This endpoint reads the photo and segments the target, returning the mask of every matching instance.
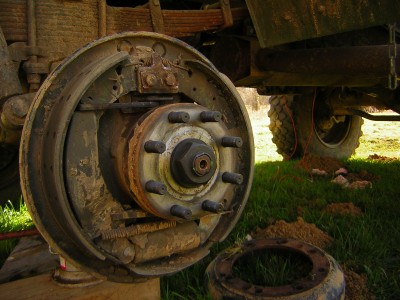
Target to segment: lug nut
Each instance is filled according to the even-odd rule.
[[[166,151],[166,146],[163,142],[157,141],[151,141],[151,140],[145,142],[144,147],[145,151],[149,153],[156,153],[161,154]]]
[[[200,118],[202,122],[217,122],[221,121],[222,116],[220,112],[216,111],[204,111],[200,113]]]
[[[173,205],[170,210],[171,215],[184,219],[190,219],[192,215],[192,211],[189,209],[179,205]]]
[[[226,183],[230,183],[239,185],[243,183],[243,175],[236,173],[224,172],[222,175],[222,181]]]
[[[210,200],[206,200],[202,202],[202,209],[205,211],[207,211],[215,213],[219,213],[223,212],[224,208],[223,204],[221,203],[215,202]]]
[[[226,136],[227,137],[223,137],[221,143],[223,147],[229,147],[238,148],[242,147],[243,143],[242,139],[240,137]]]
[[[147,192],[156,194],[163,195],[165,194],[167,190],[165,185],[164,184],[153,180],[146,181],[145,188]]]
[[[177,112],[171,112],[168,114],[168,118],[169,122],[174,123],[188,123],[190,120],[190,115],[186,112],[181,111]]]

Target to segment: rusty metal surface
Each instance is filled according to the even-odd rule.
[[[23,135],[21,151],[21,169],[24,187],[24,196],[35,223],[51,246],[68,260],[88,271],[111,280],[127,282],[143,276],[158,276],[175,272],[194,263],[205,255],[212,243],[224,237],[232,228],[240,215],[248,196],[252,177],[253,159],[253,146],[249,120],[234,86],[215,70],[207,60],[192,48],[180,41],[162,35],[146,33],[127,33],[108,37],[91,43],[73,55],[49,76],[33,103]],[[206,188],[199,185],[188,194],[176,192],[185,187],[173,182],[170,172],[170,155],[177,141],[165,142],[165,153],[156,144],[150,147],[148,141],[159,141],[162,137],[160,129],[170,129],[166,136],[178,138],[198,138],[208,135],[223,169],[203,184]],[[194,222],[178,218],[181,223],[175,227],[164,219],[174,219],[173,206],[195,208]],[[146,159],[162,157],[162,170],[166,179],[161,184],[157,177],[146,177],[148,170],[161,171],[146,163]],[[165,80],[164,90],[157,85],[142,87],[141,69],[147,66],[157,80]],[[150,124],[147,131],[150,135],[139,138],[135,156],[129,156],[129,143],[145,122]],[[144,214],[138,211],[148,197],[168,192],[170,196],[169,204],[154,198],[161,206],[143,206]],[[188,112],[192,124],[188,124],[176,116],[169,119],[169,111],[160,115],[155,113],[162,108]],[[139,169],[139,188],[144,190],[142,194],[132,193],[129,170]],[[162,57],[161,64],[171,69],[166,73],[152,70],[155,64],[147,64],[157,55]],[[223,204],[226,209],[202,210],[202,200],[209,200]],[[206,110],[221,112],[220,119],[211,121],[204,120],[199,115]],[[223,181],[221,175],[226,173],[241,174],[244,180],[233,183]],[[233,143],[221,142],[224,136],[240,139],[243,143]],[[180,133],[192,128],[201,128],[201,134],[190,129],[185,135]],[[157,183],[155,187],[145,188],[152,179]],[[101,234],[111,232],[110,239],[102,239]],[[150,106],[134,105],[129,103],[150,103]],[[175,80],[171,86],[170,74],[174,75]],[[201,169],[205,160],[197,163]],[[154,102],[160,107],[152,110]],[[149,241],[143,249],[145,239]],[[201,171],[196,176],[204,176]]]
[[[153,232],[177,226],[175,221],[164,221],[162,222],[155,222],[139,224],[133,226],[117,229],[113,229],[102,232],[101,236],[103,240],[112,240],[110,239],[129,237],[133,236]]]
[[[63,59],[77,49],[99,37],[115,33],[127,31],[163,31],[168,35],[178,37],[191,36],[199,32],[220,30],[225,24],[222,9],[200,10],[162,10],[152,20],[150,9],[141,7],[114,7],[107,5],[105,0],[97,1],[86,0],[70,2],[51,0],[0,0],[0,27],[4,30],[5,40],[10,44],[22,41],[32,54],[29,63],[25,65],[28,73],[32,73],[33,89],[37,89],[38,73],[47,74]],[[232,17],[235,22],[249,16],[246,6],[240,8],[232,8]],[[159,14],[164,21],[162,27],[159,20]],[[19,51],[26,52],[23,47],[19,47]],[[41,55],[36,56],[39,48]]]
[[[134,262],[137,263],[151,261],[158,258],[169,257],[173,254],[189,251],[198,248],[201,242],[200,233],[195,222],[187,222],[172,228],[167,229],[142,235],[135,236],[130,238],[135,246],[135,255]]]
[[[268,1],[262,0],[246,0],[257,34],[261,47],[264,48],[296,41],[319,37],[337,33],[392,23],[400,19],[400,0],[385,0],[381,1],[367,0],[350,0],[346,1],[334,0],[272,0]]]
[[[191,104],[172,104],[161,107],[153,112],[137,129],[129,144],[128,173],[131,189],[142,208],[154,214],[167,219],[179,219],[171,215],[169,211],[172,205],[177,204],[191,210],[193,219],[209,214],[202,209],[201,204],[205,196],[219,202],[223,200],[222,196],[232,187],[218,180],[219,174],[222,170],[235,170],[235,150],[231,148],[221,148],[218,141],[228,134],[226,127],[218,122],[199,122],[200,114],[208,109],[199,105]],[[183,185],[173,177],[173,168],[169,165],[174,163],[172,158],[174,151],[180,143],[190,139],[200,141],[211,148],[215,154],[212,172],[202,175],[208,177],[204,183],[191,186]],[[148,140],[162,141],[167,147],[166,151],[158,155],[142,153],[143,145]],[[161,195],[154,193],[148,193],[145,188],[145,184],[149,179],[166,184],[166,192]],[[190,121],[186,123],[172,123],[167,119],[170,113],[178,110],[187,112],[190,116]],[[227,202],[223,206],[229,207],[231,203]],[[193,165],[187,162],[191,169]],[[180,168],[180,173],[185,173]],[[202,177],[193,175],[199,179]]]
[[[10,232],[6,232],[0,233],[0,240],[5,240],[9,239],[25,237],[29,236],[33,236],[40,235],[39,231],[36,229],[27,229],[29,230],[25,230]]]
[[[18,76],[18,71],[16,67],[13,63],[10,56],[6,41],[1,26],[0,27],[0,83],[1,81],[0,88],[0,103],[2,104],[6,98],[14,95],[22,93],[22,88]]]
[[[159,0],[150,0],[148,3],[150,11],[151,18],[153,29],[154,32],[163,33],[165,32],[164,26],[164,22],[161,5]]]
[[[222,28],[226,28],[232,26],[234,23],[231,9],[230,2],[229,0],[220,0],[219,3],[222,11],[224,22],[224,26],[223,24]]]
[[[207,270],[208,280],[208,287],[213,299],[225,299],[225,297],[232,297],[236,299],[260,299],[271,300],[277,298],[287,300],[310,299],[318,299],[333,300],[344,299],[345,291],[345,286],[344,275],[337,263],[328,255],[320,249],[312,245],[299,240],[279,238],[273,239],[252,240],[244,242],[239,249],[228,249],[219,254],[215,260],[210,264]],[[236,276],[234,270],[234,265],[241,259],[248,255],[252,255],[256,252],[264,251],[266,252],[275,250],[285,253],[295,253],[310,261],[312,265],[309,275],[305,277],[297,279],[290,284],[281,286],[264,286],[252,284],[243,279]]]
[[[30,106],[35,95],[34,92],[30,94],[25,94],[12,97],[7,99],[7,100],[2,107],[0,122],[0,143],[4,146],[12,146],[16,149],[18,148],[20,141],[21,133],[25,120],[27,114]]]

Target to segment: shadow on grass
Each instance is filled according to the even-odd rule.
[[[289,222],[296,220],[300,211],[304,220],[309,223],[313,223],[334,238],[334,242],[327,251],[343,266],[356,272],[367,276],[369,289],[379,299],[395,299],[400,292],[400,162],[396,161],[387,163],[364,160],[349,160],[345,164],[350,172],[358,172],[366,170],[380,178],[372,183],[372,187],[364,190],[353,190],[343,189],[339,186],[331,183],[332,175],[325,178],[313,178],[305,171],[296,167],[297,162],[264,162],[256,165],[253,185],[247,205],[241,219],[225,242],[214,246],[209,257],[192,267],[171,277],[162,278],[162,299],[207,299],[206,292],[203,286],[203,276],[208,263],[223,249],[243,240],[247,235],[259,227],[264,228],[278,220],[282,219]],[[328,204],[351,202],[362,209],[361,216],[333,215],[323,211]]]

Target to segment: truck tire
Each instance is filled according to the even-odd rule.
[[[268,114],[270,121],[269,128],[273,136],[272,140],[277,147],[277,152],[285,158],[289,158],[291,155],[293,159],[297,156],[293,153],[295,145],[295,137],[293,125],[289,113],[292,115],[292,110],[293,96],[289,95],[279,95],[277,96],[272,96],[270,99],[270,108]]]
[[[308,153],[324,157],[332,157],[340,159],[347,158],[351,156],[359,145],[359,140],[362,134],[361,128],[364,120],[358,116],[334,116],[329,113],[329,108],[322,99],[317,98],[322,96],[317,94],[314,110],[313,107],[313,95],[308,94],[300,96],[278,96],[271,100],[270,115],[270,128],[273,135],[273,142],[277,145],[278,151],[285,159],[293,159],[298,158]],[[288,113],[292,113],[293,119],[293,124]]]

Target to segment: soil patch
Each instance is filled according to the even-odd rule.
[[[296,222],[288,223],[283,220],[279,220],[274,224],[269,226],[265,229],[258,228],[252,235],[255,238],[290,238],[299,239],[316,246],[321,248],[325,248],[331,244],[334,239],[313,224],[307,223],[300,217],[298,217]]]
[[[324,170],[325,171],[329,174],[333,173],[342,167],[343,167],[343,163],[336,159],[331,157],[322,157],[311,154],[306,154],[300,161],[296,166],[296,167],[301,168],[309,172],[310,172],[314,169]]]
[[[354,203],[348,202],[350,203],[334,203],[327,205],[327,207],[323,210],[326,212],[335,215],[345,215],[358,216],[362,214],[362,213],[361,209],[353,204]]]
[[[346,175],[346,179],[350,182],[359,181],[368,181],[372,182],[377,181],[379,180],[379,176],[372,174],[365,170],[362,170],[358,173],[350,173]]]
[[[366,277],[349,270],[344,271],[345,275],[346,287],[345,299],[348,300],[370,300],[375,299],[368,290],[367,285],[367,281]]]
[[[374,160],[382,162],[389,162],[398,161],[398,159],[389,157],[383,156],[376,154],[372,154],[374,155],[369,155],[367,159]]]

